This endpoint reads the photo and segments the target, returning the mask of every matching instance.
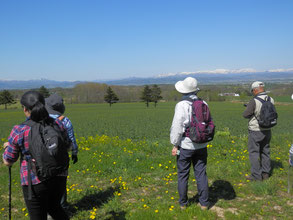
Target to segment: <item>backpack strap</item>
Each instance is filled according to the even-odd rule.
[[[258,96],[253,97],[262,103],[262,104],[266,102],[267,101],[271,101],[271,99],[268,95],[266,98],[266,100],[263,99]],[[253,114],[257,121],[259,122],[260,119],[257,118],[255,114]]]
[[[192,104],[191,109],[192,107],[191,113],[191,117],[195,117],[194,118],[196,121],[196,123],[200,123],[199,122],[195,114],[192,113],[195,112],[195,108],[193,112],[193,109],[194,108],[193,103],[196,101],[201,101],[203,100],[199,98],[193,99],[189,97],[186,98],[183,98],[182,101],[187,100],[185,101],[190,101]],[[183,137],[187,136],[186,135],[187,128],[188,129],[190,128],[190,124],[189,126],[185,128],[185,130],[183,134]]]
[[[32,168],[32,159],[30,154],[28,151],[28,154],[24,155],[24,159],[27,161],[28,171],[28,176],[27,174],[28,180],[28,200],[32,200],[32,180],[31,176]],[[26,125],[30,127],[34,126],[37,123],[30,119],[26,121],[22,123],[22,124]],[[30,155],[30,158],[28,158],[28,155]]]
[[[266,98],[266,100],[263,99],[258,96],[255,96],[257,97],[253,97],[258,100],[262,103],[263,103],[267,101],[271,101],[271,99],[268,95]]]

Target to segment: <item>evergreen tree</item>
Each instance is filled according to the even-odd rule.
[[[41,86],[38,91],[39,92],[45,97],[43,98],[46,98],[50,96],[49,90],[44,86]]]
[[[155,104],[155,108],[156,106],[158,101],[162,99],[161,92],[160,86],[159,88],[158,85],[155,84],[155,86],[154,84],[151,90],[151,94],[152,100]]]
[[[147,107],[149,107],[149,102],[152,102],[152,91],[148,85],[145,85],[140,99],[146,103]]]
[[[6,110],[8,105],[14,104],[17,102],[14,99],[13,95],[7,90],[3,90],[0,94],[0,105],[4,105],[5,106],[5,110]]]
[[[104,95],[104,99],[108,104],[109,102],[110,108],[111,106],[111,105],[117,102],[118,100],[119,102],[119,99],[112,89],[110,88],[112,87],[108,87],[106,93],[105,97]]]

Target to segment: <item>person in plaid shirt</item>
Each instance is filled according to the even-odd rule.
[[[66,213],[61,206],[60,202],[66,182],[66,176],[56,176],[48,180],[41,182],[33,172],[30,172],[32,183],[32,199],[28,200],[28,166],[27,162],[24,158],[24,154],[29,158],[29,133],[31,129],[29,126],[21,124],[19,125],[15,125],[12,130],[7,142],[4,144],[5,150],[3,154],[3,161],[5,165],[12,166],[18,159],[20,154],[20,170],[21,182],[24,198],[31,220],[47,220],[47,214],[49,214],[55,219],[65,220],[69,219]],[[39,92],[33,91],[27,91],[21,98],[20,102],[22,105],[24,113],[27,119],[30,119],[36,122],[48,123],[51,119],[45,107],[45,99]],[[57,119],[56,122],[63,131],[64,129],[62,122]]]

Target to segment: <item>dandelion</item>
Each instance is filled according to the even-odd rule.
[[[155,210],[155,213],[158,213],[159,211],[160,210]]]

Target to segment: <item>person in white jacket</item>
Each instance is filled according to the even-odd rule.
[[[175,112],[170,132],[170,141],[173,146],[172,153],[173,156],[177,156],[178,183],[179,201],[180,206],[183,210],[188,204],[188,198],[187,194],[188,188],[189,170],[192,163],[195,176],[197,182],[197,186],[199,198],[199,202],[202,209],[207,209],[209,205],[208,198],[208,180],[206,172],[207,158],[207,143],[203,143],[199,144],[194,142],[188,137],[185,136],[185,130],[189,127],[191,120],[192,107],[192,103],[190,99],[194,100],[198,98],[196,94],[198,91],[197,84],[197,80],[191,77],[187,77],[184,81],[178,81],[175,85],[176,90],[183,95],[182,100],[177,104],[175,108]]]

